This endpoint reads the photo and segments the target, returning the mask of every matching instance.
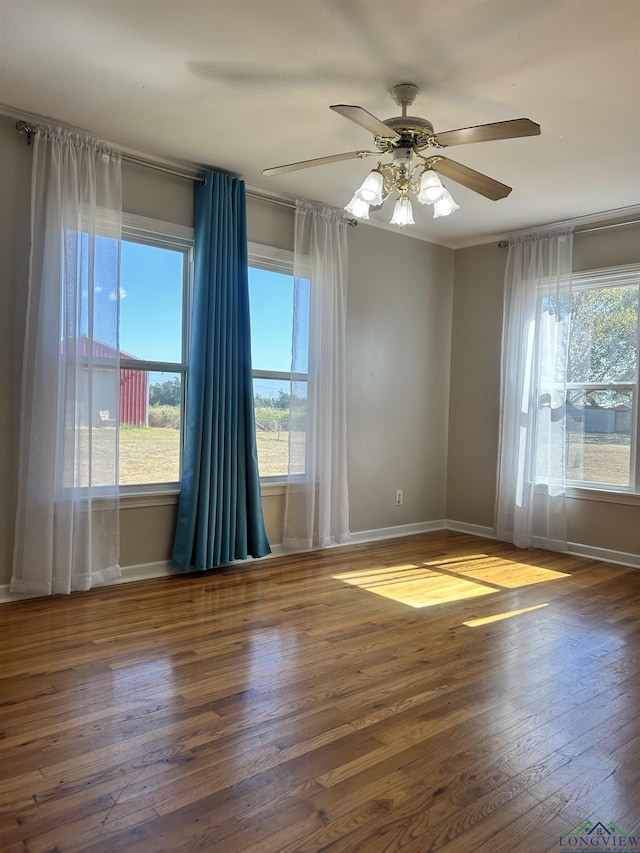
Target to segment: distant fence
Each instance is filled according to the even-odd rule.
[[[567,426],[570,432],[583,432],[589,434],[620,434],[629,435],[631,428],[631,411],[627,408],[601,408],[572,406],[568,408]]]
[[[279,415],[274,415],[264,414],[264,409],[255,413],[255,424],[258,432],[283,433],[288,433],[291,425],[292,430],[297,431],[304,430],[306,426],[306,413],[295,412],[291,416],[288,411],[284,411]]]

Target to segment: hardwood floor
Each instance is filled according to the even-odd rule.
[[[395,851],[458,853],[557,853],[572,831],[601,821],[614,835],[640,833],[640,571],[539,551],[518,551],[505,544],[454,533],[439,533],[234,566],[226,571],[127,584],[64,597],[12,603],[1,607],[0,848],[4,853],[56,851],[262,853],[391,853]],[[629,836],[622,850],[637,850]]]

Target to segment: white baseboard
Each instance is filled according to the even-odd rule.
[[[351,540],[344,545],[357,544],[407,536],[428,532],[432,532],[446,529],[446,520],[435,520],[431,521],[402,525],[363,531],[351,532]]]
[[[334,547],[343,547],[353,544],[358,544],[445,530],[491,539],[497,539],[494,528],[448,519],[436,520],[369,530],[352,532],[349,542]],[[640,555],[595,547],[578,543],[568,543],[568,554],[634,568],[640,568]],[[122,576],[104,586],[164,577],[181,574],[168,560],[122,567]],[[33,596],[12,593],[8,584],[0,586],[0,604],[27,599]],[[271,554],[261,560],[287,555],[293,553],[284,550],[280,544],[271,545]],[[253,562],[255,558],[248,558],[245,562]]]
[[[633,568],[640,568],[640,555],[578,543],[568,542],[568,549],[565,553],[576,556],[620,565]],[[445,523],[446,529],[456,532],[469,534],[491,539],[497,539],[495,531],[491,528],[447,519]]]
[[[9,583],[4,585],[0,585],[0,604],[30,599],[34,597],[34,595],[11,593]]]
[[[121,568],[122,573],[120,577],[106,585],[119,584],[136,581],[169,576],[178,572],[169,561],[158,561],[149,563],[126,566]]]
[[[110,583],[114,584],[118,584],[182,574],[181,570],[177,569],[168,561],[158,561],[158,562],[126,566],[122,568],[122,573],[121,577]],[[284,554],[281,545],[271,546],[271,553],[261,558],[257,558],[249,557],[245,560],[239,560],[235,562],[243,564],[276,557]]]
[[[483,538],[496,539],[496,534],[494,528],[447,519],[444,523],[445,528],[453,532],[465,533],[471,535],[478,536]]]
[[[130,582],[168,576],[177,572],[168,561],[160,561],[151,563],[122,567],[122,573],[120,577],[112,580],[107,583],[97,585],[93,588],[100,588]],[[0,585],[0,604],[41,597],[27,594],[21,594],[10,592],[10,584],[5,585]]]
[[[448,519],[389,527],[352,533],[350,541],[333,547],[346,547],[352,544],[360,544],[430,532],[446,530],[495,540],[497,538],[493,528]],[[595,547],[576,543],[568,543],[568,554],[640,569],[640,555]],[[181,573],[167,561],[122,567],[122,577],[111,583],[123,583],[167,576]],[[272,553],[261,560],[283,556],[293,553],[284,550],[281,545],[271,545]],[[17,600],[18,596],[12,595],[10,599],[4,599],[0,586],[0,603],[5,600]],[[254,562],[255,558],[249,558],[242,563]]]
[[[586,545],[579,543],[568,543],[568,553],[579,557],[617,564],[627,567],[636,568],[640,568],[640,555],[626,552],[622,552],[611,549],[605,549],[593,546]]]
[[[568,549],[565,553],[576,556],[620,565],[633,568],[640,568],[640,555],[576,543],[568,542]],[[493,528],[446,519],[445,523],[446,529],[456,532],[464,533],[496,540],[497,536]]]

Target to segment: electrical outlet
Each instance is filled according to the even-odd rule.
[[[395,493],[395,505],[398,506],[402,506],[403,504],[403,491],[402,489],[398,489]]]

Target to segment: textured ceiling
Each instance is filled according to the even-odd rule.
[[[331,103],[359,104],[382,119],[399,114],[387,91],[398,82],[418,83],[422,93],[409,112],[430,119],[437,132],[524,116],[542,125],[542,136],[448,148],[446,155],[513,187],[510,197],[494,203],[450,181],[445,181],[461,209],[446,219],[432,220],[431,209],[415,204],[416,224],[412,234],[447,246],[470,245],[516,229],[637,205],[640,201],[640,0],[470,0],[382,2],[375,0],[179,0],[0,0],[0,102],[15,109],[53,118],[147,152],[229,170],[242,176],[251,188],[343,206],[376,160],[352,160],[265,179],[262,168],[373,146],[369,133],[328,109]],[[393,208],[390,199],[371,221],[387,224]]]

